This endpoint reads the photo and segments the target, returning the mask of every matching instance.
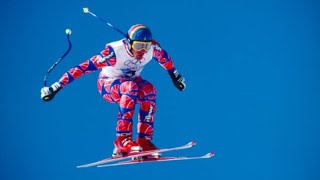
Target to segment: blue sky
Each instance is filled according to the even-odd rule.
[[[0,158],[0,179],[6,180],[29,179],[36,180],[49,179],[93,179],[97,180],[122,178],[139,179],[143,178],[162,179],[206,179],[225,180],[244,179],[248,180],[269,179],[313,180],[320,179],[318,171],[320,146],[319,142],[320,94],[319,67],[320,51],[319,3],[315,1],[249,1],[194,1],[188,0],[183,2],[159,1],[75,1],[77,0],[47,2],[36,0],[25,1],[11,0],[2,3],[1,19],[2,25],[1,31],[2,77],[0,136],[1,149]],[[207,160],[161,163],[105,168],[76,169],[77,165],[101,159],[110,155],[113,148],[114,132],[116,120],[117,106],[105,102],[100,96],[96,87],[98,72],[82,77],[62,90],[52,102],[46,103],[40,99],[40,90],[43,85],[43,78],[48,68],[60,57],[67,47],[64,29],[69,28],[73,31],[71,38],[73,47],[69,55],[50,73],[49,84],[53,83],[66,71],[101,51],[107,42],[118,40],[123,37],[94,18],[82,12],[82,8],[87,6],[96,14],[109,20],[112,24],[125,31],[133,24],[143,23],[149,26],[153,32],[154,37],[172,57],[177,68],[186,77],[187,89],[181,93],[173,86],[167,73],[155,62],[149,63],[142,73],[143,77],[153,83],[158,89],[154,142],[160,147],[168,147],[182,144],[195,139],[199,144],[192,149],[171,153],[167,155],[200,155],[212,151],[216,153],[215,157]]]

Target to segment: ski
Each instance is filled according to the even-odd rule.
[[[94,166],[98,166],[103,164],[110,163],[115,161],[119,161],[126,160],[131,158],[138,157],[146,156],[150,155],[154,153],[161,153],[166,152],[179,150],[186,149],[190,148],[196,145],[196,141],[192,141],[184,145],[171,148],[158,149],[156,150],[148,151],[134,152],[129,154],[125,156],[119,157],[112,157],[97,161],[97,162],[90,163],[78,166],[76,167],[79,168],[85,168]]]
[[[214,155],[213,151],[202,156],[184,157],[167,157],[153,158],[149,158],[141,160],[131,160],[118,162],[110,164],[107,164],[96,166],[100,168],[103,167],[119,166],[124,165],[129,165],[141,163],[157,162],[174,161],[188,160],[203,159],[210,158],[214,156]]]

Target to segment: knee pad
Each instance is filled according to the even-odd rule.
[[[156,88],[150,83],[148,82],[140,86],[139,93],[139,99],[142,100],[154,100],[156,99],[156,95],[157,91]]]

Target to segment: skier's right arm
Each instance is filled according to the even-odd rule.
[[[59,81],[54,83],[49,87],[43,87],[41,90],[41,97],[44,101],[48,101],[52,100],[57,93],[65,86],[69,84],[81,76],[93,72],[106,66],[112,66],[116,63],[116,59],[115,54],[112,47],[108,46],[106,46],[106,48],[102,51],[101,51],[100,55],[96,55],[85,61],[77,66],[72,68],[62,75],[62,76]]]

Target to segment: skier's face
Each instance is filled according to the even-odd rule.
[[[132,53],[134,57],[138,60],[141,60],[142,59],[144,55],[147,51],[145,50],[144,49],[139,51],[132,49]]]
[[[136,59],[140,60],[142,59],[144,54],[150,49],[152,43],[150,42],[152,41],[147,42],[139,41],[133,41],[132,46],[131,44],[132,53]]]

